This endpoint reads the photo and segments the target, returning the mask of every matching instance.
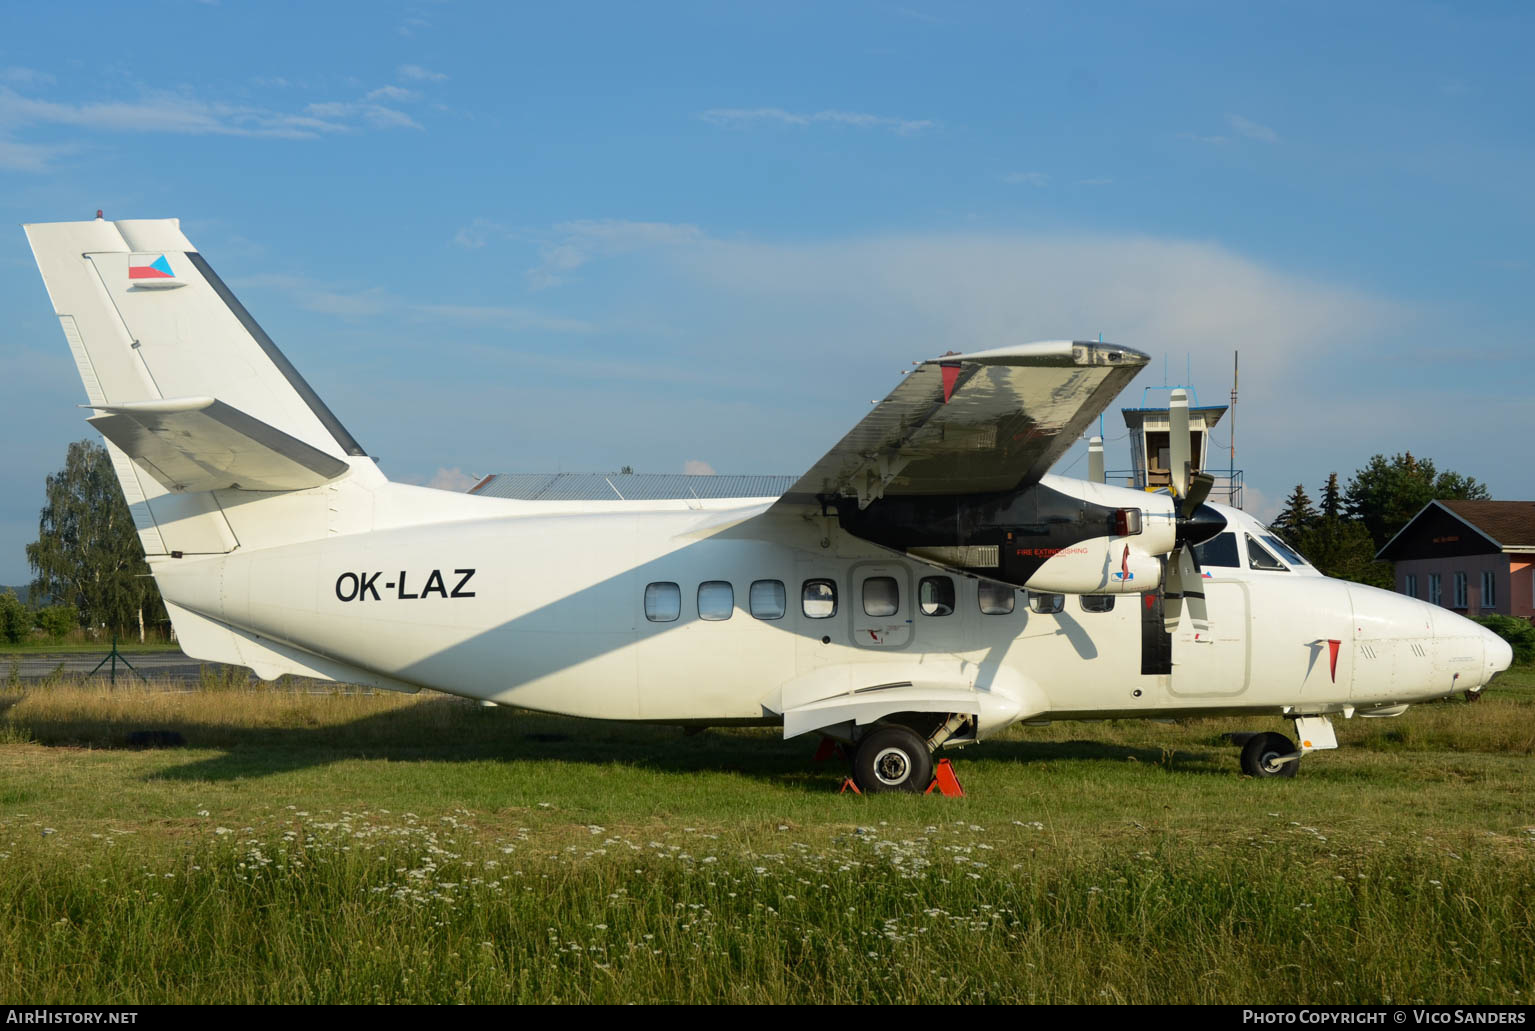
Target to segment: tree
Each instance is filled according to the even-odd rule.
[[[1388,461],[1381,453],[1373,456],[1365,468],[1358,471],[1350,481],[1344,497],[1346,510],[1350,516],[1363,522],[1377,551],[1431,500],[1489,500],[1488,488],[1471,477],[1448,471],[1437,475],[1433,461],[1416,458],[1408,452],[1394,456]]]
[[[1319,570],[1329,576],[1388,589],[1395,587],[1391,563],[1375,561],[1375,550],[1369,531],[1361,520],[1348,518],[1345,513],[1337,473],[1331,473],[1321,492],[1321,511],[1313,509],[1302,485],[1298,485],[1287,501],[1286,507],[1271,525],[1285,537]]]
[[[1297,484],[1294,490],[1287,500],[1286,506],[1272,522],[1271,527],[1280,533],[1298,542],[1307,535],[1318,520],[1318,514],[1301,484]]]
[[[20,643],[27,637],[33,625],[33,615],[11,590],[7,589],[0,596],[0,636],[8,643]]]
[[[64,468],[46,480],[46,504],[41,513],[38,540],[26,548],[28,560],[35,574],[32,590],[37,601],[50,598],[57,604],[75,607],[86,625],[104,624],[117,633],[137,623],[141,637],[145,618],[157,619],[162,603],[147,566],[138,536],[106,449],[90,440],[70,443]]]

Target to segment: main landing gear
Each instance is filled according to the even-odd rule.
[[[1294,778],[1298,772],[1300,758],[1313,751],[1336,748],[1337,744],[1334,731],[1327,716],[1292,716],[1299,745],[1283,734],[1268,732],[1232,736],[1241,747],[1240,763],[1243,773],[1258,779],[1273,778]]]
[[[854,750],[852,758],[852,778],[862,792],[902,791],[920,793],[926,790],[933,780],[934,760],[926,740],[910,728],[900,725],[880,726],[863,737]]]
[[[949,796],[961,796],[965,794],[948,759],[935,760],[934,754],[938,747],[972,726],[972,718],[962,714],[951,715],[928,737],[906,725],[892,722],[872,725],[854,743],[842,738],[824,737],[815,759],[828,759],[839,754],[849,759],[851,776],[844,781],[842,790],[863,794],[890,792],[937,793]]]

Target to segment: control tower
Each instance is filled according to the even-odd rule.
[[[1190,456],[1193,470],[1208,472],[1215,480],[1209,500],[1242,508],[1243,471],[1230,467],[1212,468],[1211,459],[1219,464],[1223,447],[1219,445],[1213,456],[1210,452],[1211,431],[1228,411],[1228,406],[1218,405],[1205,406],[1197,404],[1197,392],[1190,386],[1147,387],[1143,392],[1141,407],[1121,409],[1128,430],[1131,464],[1129,469],[1106,470],[1104,480],[1108,483],[1152,491],[1167,489],[1171,482],[1169,439],[1171,430],[1170,406],[1147,407],[1148,394],[1179,389],[1187,391],[1191,400],[1189,407]]]

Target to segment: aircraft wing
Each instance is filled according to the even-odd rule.
[[[934,359],[917,366],[834,447],[792,486],[779,503],[802,504],[833,498],[854,498],[862,509],[881,496],[990,493],[1016,490],[1038,481],[1149,359],[1144,353],[1106,343],[1061,341],[1020,345]]]

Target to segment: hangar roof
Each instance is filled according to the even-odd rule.
[[[487,496],[520,500],[644,500],[742,498],[780,497],[798,478],[786,475],[721,475],[617,473],[510,473],[489,475],[469,492]]]

